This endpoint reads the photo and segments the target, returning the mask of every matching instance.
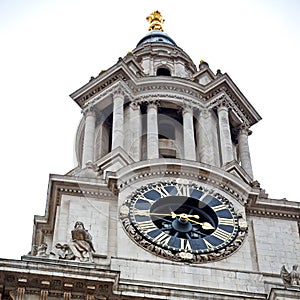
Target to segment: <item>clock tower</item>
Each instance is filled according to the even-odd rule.
[[[31,251],[20,260],[0,260],[0,299],[115,299],[278,299],[300,299],[300,274],[297,269],[300,258],[300,242],[299,235],[300,203],[283,200],[270,199],[258,181],[254,179],[248,139],[252,132],[250,128],[262,118],[228,75],[218,70],[214,73],[203,59],[197,67],[190,58],[163,29],[164,20],[158,10],[148,15],[149,30],[132,51],[70,95],[83,112],[77,131],[75,147],[78,165],[65,175],[50,175],[45,216],[35,216]]]

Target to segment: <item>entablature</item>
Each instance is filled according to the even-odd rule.
[[[223,74],[217,77],[205,86],[195,82],[182,78],[170,76],[170,77],[153,76],[141,77],[136,75],[126,64],[122,59],[108,71],[102,73],[96,78],[70,96],[76,101],[81,108],[85,108],[90,105],[100,101],[107,95],[112,92],[117,84],[121,84],[121,88],[127,91],[128,95],[133,99],[155,97],[169,98],[179,102],[187,102],[196,108],[203,107],[210,108],[214,107],[221,97],[230,104],[242,120],[250,126],[258,122],[261,118],[254,108],[240,91],[227,74]]]
[[[265,197],[263,193],[257,197],[250,198],[246,208],[247,213],[250,215],[264,217],[269,217],[273,218],[276,217],[282,219],[294,220],[298,221],[300,227],[300,202],[295,202],[289,201],[285,199],[273,199]]]

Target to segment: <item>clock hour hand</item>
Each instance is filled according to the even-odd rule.
[[[198,216],[200,215],[189,215],[184,213],[178,214],[177,214],[173,212],[171,212],[172,216],[172,218],[179,217],[181,218],[179,219],[185,220],[190,217],[197,219],[201,218]]]
[[[189,221],[191,222],[202,226],[202,228],[206,230],[215,229],[215,227],[213,227],[210,223],[206,222],[203,222],[203,223],[192,220],[188,218],[188,222]]]

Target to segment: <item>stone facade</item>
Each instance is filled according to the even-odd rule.
[[[35,216],[31,251],[19,260],[0,259],[0,299],[163,299],[300,299],[300,276],[296,266],[300,263],[300,242],[299,235],[300,203],[271,199],[254,179],[248,141],[251,126],[260,120],[260,116],[242,94],[227,74],[213,73],[206,62],[201,62],[198,69],[187,54],[169,37],[160,30],[153,30],[142,39],[134,50],[107,71],[103,72],[71,95],[84,113],[78,129],[75,147],[79,166],[65,175],[51,175],[45,216]],[[229,245],[197,255],[188,248],[173,253],[136,234],[136,227],[125,222],[134,193],[151,184],[173,182],[183,189],[197,186],[203,190],[203,199],[208,192],[227,201],[228,207],[235,211],[239,233]],[[157,11],[152,19],[157,21]],[[181,213],[177,219],[184,220]]]

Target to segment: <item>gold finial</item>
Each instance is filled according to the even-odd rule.
[[[163,22],[165,21],[162,16],[160,12],[158,10],[153,12],[145,19],[148,21],[149,21],[150,25],[148,30],[150,31],[154,30],[158,30],[163,32],[164,31],[162,25]]]

